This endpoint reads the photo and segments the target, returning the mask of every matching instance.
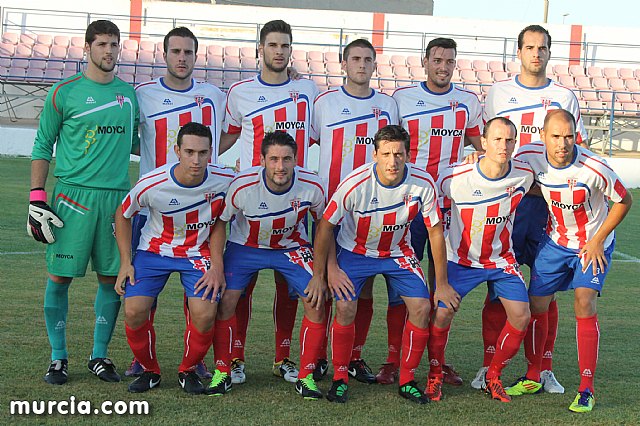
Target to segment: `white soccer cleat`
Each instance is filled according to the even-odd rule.
[[[242,384],[246,382],[245,365],[244,361],[238,358],[232,359],[231,368],[231,380],[232,384]]]
[[[298,369],[296,368],[296,364],[287,358],[281,361],[273,364],[273,375],[283,378],[286,382],[295,383],[298,381]]]
[[[558,382],[552,370],[545,370],[540,373],[541,382],[543,386],[543,390],[548,393],[564,394],[565,390],[564,387]]]
[[[475,389],[482,390],[486,389],[486,374],[488,370],[488,367],[481,367],[477,373],[475,377],[471,383],[471,387]]]

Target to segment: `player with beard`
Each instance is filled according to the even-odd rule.
[[[113,288],[119,269],[116,241],[113,234],[114,212],[129,189],[129,157],[132,150],[137,150],[139,110],[133,87],[115,77],[114,71],[118,57],[120,36],[119,28],[110,21],[100,20],[91,23],[86,30],[84,51],[87,57],[87,69],[54,85],[49,92],[44,104],[32,154],[28,233],[38,241],[48,244],[46,254],[48,277],[44,300],[45,323],[52,351],[51,356],[52,361],[44,378],[47,383],[60,385],[67,382],[68,354],[66,339],[66,329],[68,306],[68,290],[74,277],[84,277],[90,259],[97,275],[98,285],[94,308],[96,315],[93,350],[89,357],[88,369],[102,380],[116,383],[121,379],[107,353],[120,307],[120,298]],[[45,187],[54,146],[56,146],[56,165],[54,173],[57,181],[49,208]]]

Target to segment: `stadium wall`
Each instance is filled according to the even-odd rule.
[[[352,0],[348,2],[341,0],[326,0],[319,2],[316,0],[243,0],[242,4],[249,5],[272,7],[280,7],[304,9],[314,9],[350,11],[398,13],[410,14],[433,15],[433,0],[395,0],[391,2],[383,0]],[[222,5],[231,5],[238,4],[237,0],[230,1],[222,0],[216,0],[215,3]]]

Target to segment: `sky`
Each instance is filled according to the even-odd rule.
[[[619,26],[640,28],[640,22],[638,18],[640,11],[640,3],[636,0],[549,0],[548,23],[557,24],[573,24],[607,26]],[[543,22],[544,0],[434,0],[434,16],[483,19],[511,20],[527,22]]]

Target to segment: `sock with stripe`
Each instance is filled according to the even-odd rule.
[[[541,365],[544,353],[544,344],[547,339],[548,317],[548,312],[531,314],[531,319],[527,331],[524,343],[525,355],[528,365],[526,376],[528,379],[540,382]]]
[[[507,321],[500,334],[496,343],[496,352],[486,374],[487,381],[492,378],[496,377],[500,377],[502,370],[517,353],[526,334],[526,330],[519,330],[514,327]]]
[[[541,371],[552,370],[553,356],[555,342],[557,337],[558,321],[559,314],[558,309],[557,301],[553,300],[549,305],[548,316],[548,331],[546,340],[544,346],[544,350],[542,362]]]
[[[579,392],[589,389],[594,393],[594,378],[597,364],[599,345],[599,337],[600,335],[597,314],[591,317],[581,318],[576,317],[576,330],[578,354],[578,361],[581,379],[580,381]]]
[[[322,322],[318,323],[313,322],[304,315],[300,330],[300,364],[299,377],[304,378],[313,373],[315,369],[319,351],[325,331],[324,325]]]
[[[244,294],[239,299],[237,304],[235,313],[236,321],[236,328],[234,336],[232,359],[238,358],[239,359],[245,360],[245,349],[246,339],[249,322],[251,316],[252,302],[252,294],[257,281],[257,273],[246,288]]]
[[[415,379],[415,372],[420,362],[427,344],[429,336],[429,328],[419,328],[407,319],[403,334],[399,382],[401,386]]]
[[[179,368],[179,372],[184,372],[191,371],[202,361],[212,344],[215,329],[212,327],[207,331],[201,332],[190,322],[187,326],[184,336],[184,349],[183,358]]]
[[[234,343],[234,338],[236,330],[236,315],[226,320],[216,320],[213,341],[215,363],[217,369],[224,373],[230,374],[230,367],[232,359],[232,351]]]
[[[446,347],[448,340],[450,326],[443,328],[439,328],[431,324],[429,328],[429,338],[427,343],[430,368],[430,374],[435,375],[442,375],[442,365],[444,364]]]
[[[295,325],[298,303],[298,298],[292,300],[289,296],[289,288],[287,282],[282,275],[278,273],[274,273],[276,291],[274,300],[273,313],[275,332],[275,361],[278,362],[290,357],[290,350],[293,330]]]
[[[496,350],[496,343],[501,332],[505,324],[507,317],[503,305],[498,301],[491,301],[488,294],[482,310],[482,334],[484,349],[483,367],[487,367],[490,365]]]
[[[386,319],[387,325],[388,354],[386,362],[394,364],[396,366],[400,366],[400,351],[402,344],[402,338],[406,320],[407,320],[407,311],[406,306],[403,302],[398,305],[392,306],[388,306]]]
[[[357,311],[354,322],[355,326],[355,332],[354,343],[351,356],[351,360],[357,360],[362,358],[362,351],[366,341],[373,315],[373,299],[369,299],[359,298],[358,301]]]
[[[351,356],[355,334],[355,321],[346,326],[340,325],[336,319],[334,319],[331,329],[331,338],[332,360],[334,371],[333,381],[336,381],[342,379],[346,383],[349,381],[348,366]]]
[[[160,368],[156,356],[156,350],[155,345],[156,337],[154,327],[148,319],[143,325],[136,329],[131,328],[125,323],[125,329],[128,343],[135,357],[142,366],[145,371],[153,372],[157,374],[161,374]]]

